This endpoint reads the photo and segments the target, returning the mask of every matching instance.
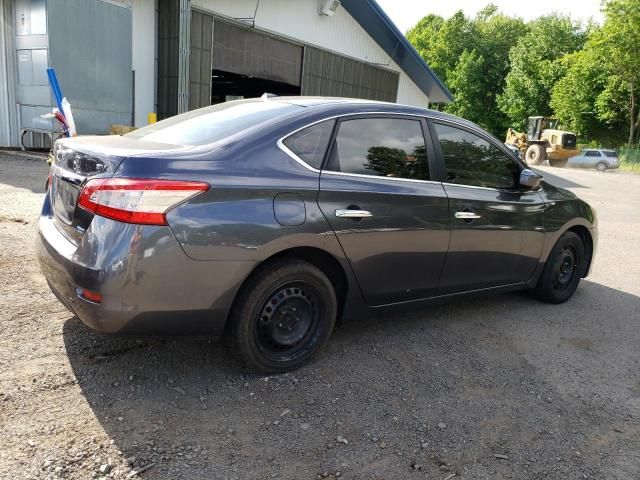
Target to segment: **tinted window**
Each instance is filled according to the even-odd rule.
[[[493,188],[512,188],[516,186],[519,173],[519,169],[515,162],[505,153],[484,139],[468,131],[441,124],[435,124],[443,155],[447,174],[447,183]]]
[[[614,151],[604,151],[605,156],[611,158],[617,158],[617,153]]]
[[[291,151],[308,164],[316,169],[320,169],[331,135],[335,120],[329,120],[308,127],[293,134],[286,138],[283,142]]]
[[[350,173],[401,178],[425,180],[429,179],[429,173],[424,140],[420,121],[416,120],[389,118],[368,118],[342,121],[339,127],[328,168],[331,170]]]
[[[273,101],[253,100],[232,101],[203,108],[172,117],[139,129],[125,136],[144,140],[179,145],[203,145],[219,141],[253,127],[277,118],[302,109],[300,106]]]
[[[586,153],[585,151],[585,156],[588,157],[600,157],[600,153],[597,151],[587,151]]]

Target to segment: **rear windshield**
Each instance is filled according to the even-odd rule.
[[[193,146],[204,145],[216,142],[258,125],[299,110],[304,107],[281,102],[258,100],[241,100],[227,102],[199,109],[175,116],[139,129],[125,135],[132,138],[178,145]]]
[[[617,153],[614,151],[603,151],[604,155],[607,157],[613,158],[617,158]]]

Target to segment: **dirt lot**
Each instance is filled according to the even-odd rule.
[[[47,169],[44,163],[0,153],[0,437],[0,478],[123,479],[150,465],[139,477],[147,479],[343,478],[430,479],[639,479],[640,471],[640,177],[621,173],[543,169],[547,178],[578,193],[599,210],[601,240],[592,276],[582,283],[572,302],[559,306],[544,305],[518,293],[450,304],[415,313],[364,318],[343,325],[334,335],[327,349],[310,365],[292,374],[273,377],[248,376],[220,345],[206,338],[137,339],[110,337],[89,331],[50,294],[34,258],[35,223],[41,202]]]

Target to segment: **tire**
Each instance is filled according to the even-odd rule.
[[[563,159],[565,160],[549,160],[549,165],[552,167],[558,168],[562,168],[566,167],[567,163],[568,163],[568,159]]]
[[[578,235],[572,232],[565,232],[559,239],[549,255],[537,284],[532,293],[535,297],[544,302],[554,304],[564,303],[571,297],[577,288],[584,271],[586,263],[586,258],[584,244]]]
[[[259,272],[246,284],[236,300],[230,318],[230,323],[226,333],[228,346],[244,365],[254,371],[265,374],[281,373],[299,368],[310,360],[327,342],[335,326],[337,313],[337,299],[335,290],[331,282],[321,270],[306,261],[295,259],[289,259],[278,262]]]
[[[540,165],[545,161],[546,157],[546,151],[543,145],[535,144],[528,147],[525,154],[525,162],[529,165]]]
[[[598,164],[597,162],[595,169],[601,172],[605,172],[608,168],[608,166],[606,162],[599,162]]]

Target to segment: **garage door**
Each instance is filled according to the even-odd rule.
[[[302,89],[302,95],[336,96],[395,102],[397,97],[399,77],[398,73],[313,47],[305,47],[303,84]]]
[[[302,65],[303,47],[265,34],[243,28],[216,20],[214,28],[214,42],[213,69],[234,74],[274,81],[294,86],[300,86]]]
[[[192,11],[191,22],[190,71],[189,110],[211,105],[212,55],[212,40],[213,16],[196,11]]]

